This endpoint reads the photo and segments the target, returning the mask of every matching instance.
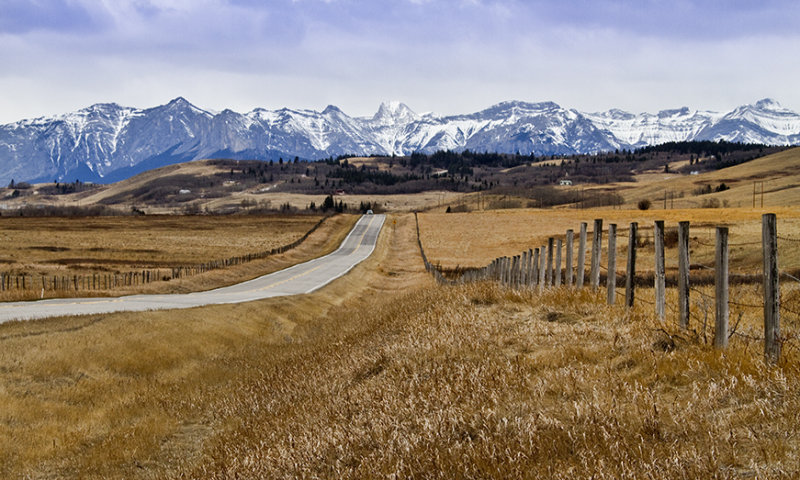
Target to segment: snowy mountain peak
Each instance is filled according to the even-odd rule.
[[[690,116],[691,112],[688,107],[683,107],[678,109],[673,109],[663,110],[658,113],[658,117],[663,119],[677,117],[683,117]]]
[[[779,102],[773,99],[769,98],[765,98],[756,102],[754,106],[758,109],[762,110],[777,111],[787,111]]]
[[[373,123],[380,125],[391,125],[411,123],[412,122],[420,119],[420,116],[415,113],[406,105],[399,101],[392,101],[388,102],[383,102],[376,113],[372,118]]]
[[[204,110],[197,107],[181,96],[179,96],[172,100],[162,108],[164,108],[169,111],[189,111],[195,114],[198,114],[210,117],[214,115]]]
[[[383,102],[374,117],[351,117],[333,104],[321,111],[283,108],[276,110],[257,108],[244,115],[228,109],[215,113],[194,106],[181,96],[164,105],[141,110],[104,102],[66,114],[0,125],[0,185],[13,178],[18,181],[54,180],[116,181],[157,166],[203,158],[273,159],[298,157],[311,160],[347,154],[366,155],[405,155],[415,152],[431,153],[441,150],[464,150],[545,155],[583,153],[636,148],[673,141],[721,140],[778,145],[800,145],[800,115],[767,98],[723,113],[684,108],[637,114],[616,109],[595,113],[585,113],[550,102],[531,103],[516,101],[503,102],[477,112],[459,115],[418,115],[402,102]]]

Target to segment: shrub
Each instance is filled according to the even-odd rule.
[[[643,199],[638,202],[637,206],[639,210],[647,210],[651,207],[652,203],[649,199]]]

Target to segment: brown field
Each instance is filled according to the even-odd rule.
[[[373,256],[337,282],[312,295],[182,311],[119,314],[0,325],[0,478],[729,478],[786,478],[798,475],[800,356],[795,339],[788,340],[779,366],[764,367],[758,341],[737,334],[726,352],[714,351],[696,323],[688,333],[654,319],[647,304],[631,309],[605,306],[601,295],[557,289],[540,294],[510,291],[493,285],[437,286],[424,273],[415,242],[413,215],[390,218]],[[474,229],[482,228],[479,216],[465,216]],[[798,323],[788,320],[785,332],[796,335]]]
[[[557,288],[541,292],[509,290],[488,282],[456,286],[438,285],[425,274],[416,243],[414,215],[390,216],[373,256],[340,279],[311,295],[175,311],[127,313],[0,324],[0,478],[253,478],[554,478],[558,479],[793,478],[800,476],[800,283],[781,277],[783,354],[776,366],[764,363],[759,286],[751,281],[732,285],[730,347],[723,351],[713,349],[713,284],[698,285],[692,292],[692,315],[688,331],[676,326],[676,290],[668,287],[666,323],[653,315],[652,288],[639,287],[634,309],[606,305],[604,290]],[[619,224],[618,263],[622,272],[628,222],[639,221],[642,234],[638,273],[652,271],[652,220],[665,219],[668,232],[681,220],[691,220],[692,264],[712,265],[713,226],[723,222],[731,228],[731,264],[734,274],[760,274],[760,215],[768,210],[778,215],[780,269],[791,272],[800,266],[800,209],[785,198],[782,207],[666,210],[504,210],[458,214],[420,213],[421,237],[429,259],[448,268],[484,265],[499,255],[515,255],[587,220],[604,218],[604,244],[609,221]],[[291,264],[336,247],[356,218],[338,215],[295,251],[261,263],[200,275],[206,283],[222,282]],[[667,245],[667,267],[674,271],[675,247]],[[703,276],[703,268],[692,269],[693,280]]]
[[[0,272],[13,275],[22,274],[32,275],[38,283],[40,275],[62,276],[123,273],[144,269],[164,269],[168,272],[171,267],[192,266],[205,262],[265,251],[288,244],[300,238],[323,217],[317,216],[147,216],[64,218],[30,218],[0,217],[0,237],[6,246],[0,254]],[[310,244],[287,254],[177,280],[161,281],[135,287],[120,287],[107,291],[23,291],[15,289],[0,293],[0,300],[10,300],[70,295],[101,295],[139,292],[156,293],[182,292],[230,284],[287,266],[296,261],[319,255],[321,247],[329,251],[337,245],[330,241],[343,237],[358,217],[341,215],[326,220],[320,229],[305,242]]]
[[[763,182],[763,207],[776,206],[800,205],[800,148],[794,148],[789,150],[750,161],[736,166],[697,175],[684,175],[664,173],[649,173],[638,175],[636,183],[616,183],[593,188],[614,191],[624,196],[627,206],[635,207],[639,200],[648,199],[653,203],[653,208],[663,209],[665,192],[667,196],[667,207],[680,209],[701,207],[704,200],[717,199],[721,205],[726,202],[730,207],[762,207],[761,182]],[[697,189],[706,185],[716,187],[723,182],[731,188],[723,192],[700,195],[694,193]],[[754,196],[754,182],[756,191]]]
[[[431,208],[456,202],[463,197],[463,193],[444,191],[431,191],[415,194],[358,195],[352,194],[339,195],[334,198],[337,202],[341,200],[351,207],[358,207],[361,202],[377,203],[380,211],[385,212],[406,212]],[[257,204],[266,202],[271,206],[276,207],[287,203],[293,207],[301,210],[307,208],[312,201],[319,207],[327,195],[310,195],[294,193],[277,193],[241,192],[232,194],[229,198],[222,198],[209,201],[207,205],[213,210],[223,210],[240,205],[243,200]]]
[[[690,221],[690,245],[692,249],[691,263],[713,264],[715,225],[729,226],[731,250],[731,268],[743,272],[761,268],[761,214],[776,213],[778,221],[778,234],[788,240],[779,240],[779,265],[782,269],[795,270],[800,266],[800,215],[800,207],[777,207],[766,209],[745,209],[627,210],[552,210],[522,209],[448,214],[436,213],[419,214],[422,241],[429,260],[447,269],[459,267],[481,267],[500,256],[517,254],[526,249],[545,245],[549,236],[565,239],[566,229],[574,229],[576,256],[578,235],[581,222],[587,222],[589,232],[593,227],[593,218],[604,219],[604,247],[609,223],[617,223],[618,266],[622,268],[627,248],[627,230],[630,222],[638,222],[640,234],[651,239],[649,249],[652,253],[653,220],[664,220],[666,230],[677,229],[678,221]],[[652,270],[652,260],[648,260],[646,249],[641,249],[638,267],[643,271]],[[668,267],[677,265],[677,248],[673,245],[666,253]],[[603,258],[608,258],[604,249]]]
[[[234,184],[214,189],[215,194],[205,198],[196,198],[191,201],[160,205],[145,205],[128,198],[132,192],[156,183],[162,184],[172,177],[208,177],[229,171],[224,166],[214,165],[213,161],[201,160],[168,166],[145,172],[134,177],[110,185],[98,185],[87,191],[62,195],[32,195],[11,199],[7,197],[11,190],[0,188],[0,192],[6,190],[4,199],[0,203],[0,207],[16,208],[27,205],[69,207],[88,207],[101,204],[114,196],[119,201],[107,207],[127,214],[133,206],[151,215],[183,213],[189,207],[199,212],[229,212],[257,208],[278,209],[287,204],[296,210],[306,210],[312,202],[318,206],[322,205],[327,193],[312,194],[277,192],[272,190],[280,181],[270,185],[258,185],[246,188]],[[414,194],[360,195],[347,194],[335,197],[337,201],[342,200],[351,207],[358,207],[361,202],[377,204],[380,211],[395,212],[405,212],[428,209],[455,202],[465,194],[446,191],[431,191]],[[347,160],[356,165],[379,165],[381,170],[388,170],[388,164],[369,158],[353,158]],[[42,185],[34,185],[30,191],[36,191]]]

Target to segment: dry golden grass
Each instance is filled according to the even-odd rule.
[[[0,478],[782,478],[798,476],[800,355],[794,342],[787,344],[780,365],[765,368],[758,342],[736,334],[725,353],[710,348],[696,318],[689,333],[655,320],[644,303],[631,311],[608,305],[587,290],[558,289],[541,294],[509,291],[488,283],[453,287],[437,286],[423,273],[415,242],[413,216],[390,217],[374,255],[348,275],[311,296],[274,299],[242,305],[29,322],[0,326]],[[786,322],[783,334],[797,335],[798,322]]]
[[[242,385],[256,398],[268,399],[265,403],[236,400],[233,393],[222,400],[222,412],[242,419],[241,427],[210,443],[206,460],[189,475],[206,478],[732,478],[740,477],[777,478],[797,474],[798,436],[797,351],[793,351],[782,366],[768,370],[749,346],[736,342],[724,355],[697,341],[665,332],[643,312],[598,306],[600,300],[586,292],[553,291],[542,296],[513,293],[487,284],[416,291],[395,302],[376,302],[369,311],[340,321],[345,325],[361,324],[361,332],[342,335],[336,343],[315,346],[293,358],[293,368],[268,371],[257,384]]]
[[[581,222],[587,222],[589,232],[593,227],[593,218],[603,218],[603,244],[605,249],[609,223],[617,223],[617,266],[622,271],[627,248],[627,231],[630,222],[638,222],[642,237],[650,237],[650,246],[640,249],[637,270],[652,271],[652,233],[654,220],[664,220],[666,229],[676,229],[679,221],[690,221],[691,262],[713,266],[715,233],[715,225],[726,225],[730,228],[731,268],[736,272],[747,273],[761,268],[761,214],[777,213],[779,236],[800,240],[800,207],[776,207],[767,209],[732,208],[724,209],[650,210],[646,211],[597,209],[585,210],[554,210],[520,209],[448,214],[436,213],[419,214],[422,242],[429,260],[446,268],[483,266],[500,256],[515,255],[524,250],[545,245],[548,237],[564,238],[567,228],[575,231],[575,255]],[[783,269],[796,270],[800,264],[800,243],[779,239],[779,266]],[[677,248],[673,246],[666,251],[668,268],[677,268]],[[603,250],[603,259],[607,259],[607,252]]]
[[[623,195],[628,206],[634,207],[640,199],[652,200],[654,208],[663,208],[664,191],[674,196],[674,200],[668,200],[668,208],[696,208],[702,206],[704,200],[717,199],[720,203],[727,202],[730,207],[753,207],[753,196],[754,182],[758,182],[755,207],[761,207],[761,186],[760,182],[764,182],[763,207],[800,205],[800,158],[800,148],[795,148],[764,157],[732,167],[696,175],[684,175],[664,173],[647,173],[637,176],[636,183],[619,183],[600,186],[596,189],[613,191]],[[706,185],[717,187],[722,182],[732,188],[723,192],[696,196],[693,192]],[[589,186],[587,190],[595,189]]]
[[[343,333],[340,322],[326,322],[334,310],[338,319],[364,303],[355,297],[378,298],[427,280],[418,264],[409,265],[400,255],[414,254],[410,216],[388,225],[375,255],[340,280],[313,295],[272,299],[248,304],[175,311],[120,314],[1,324],[0,330],[0,478],[164,478],[204,462],[203,447],[218,436],[242,425],[238,419],[228,416],[220,402],[226,395],[238,392],[240,402],[249,401],[252,392],[238,389],[249,382],[256,382],[273,369],[295,368],[290,361],[296,349],[305,351]],[[256,402],[269,402],[267,397]]]
[[[351,207],[358,207],[361,202],[377,203],[381,211],[390,212],[406,212],[431,208],[450,203],[458,202],[464,195],[463,193],[444,191],[431,191],[413,194],[387,194],[365,195],[346,194],[335,197],[337,202],[341,200]],[[222,210],[240,205],[243,200],[256,203],[267,202],[273,206],[279,206],[287,203],[296,209],[306,209],[312,201],[318,206],[322,204],[327,194],[314,195],[291,193],[274,193],[270,192],[262,193],[247,191],[243,192],[233,193],[229,197],[208,201],[208,207],[214,210]]]
[[[301,237],[317,223],[321,217],[307,216],[148,216],[144,217],[31,218],[0,217],[0,237],[7,246],[0,257],[0,269],[5,273],[34,275],[63,276],[101,274],[150,269],[192,266],[204,262],[264,251],[287,244]],[[116,295],[130,293],[162,293],[183,292],[207,289],[238,282],[332,251],[359,217],[350,215],[340,215],[328,219],[298,248],[285,254],[167,282],[161,281],[133,287],[120,287],[106,291],[39,290],[35,291],[10,290],[0,293],[0,299],[5,301],[57,296]]]

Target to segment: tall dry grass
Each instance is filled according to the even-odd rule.
[[[735,335],[728,350],[720,353],[705,343],[695,320],[689,333],[656,321],[645,303],[632,310],[604,305],[603,297],[587,291],[513,292],[488,283],[448,287],[435,285],[423,271],[417,250],[413,216],[390,218],[374,255],[346,276],[312,296],[268,300],[244,305],[0,325],[0,478],[782,478],[798,476],[800,358],[796,348],[787,348],[781,364],[767,369],[755,342]],[[797,323],[785,325],[784,334],[797,333]]]
[[[540,295],[512,292],[487,284],[441,287],[409,293],[394,301],[374,300],[366,310],[336,312],[327,320],[342,327],[328,342],[300,346],[284,368],[266,370],[258,381],[237,386],[246,396],[231,392],[218,400],[220,413],[241,419],[241,424],[210,442],[188,477],[207,478],[777,478],[798,474],[798,354],[794,350],[778,368],[765,367],[758,352],[737,341],[724,353],[655,322],[645,311],[606,307],[592,293],[559,290]]]

